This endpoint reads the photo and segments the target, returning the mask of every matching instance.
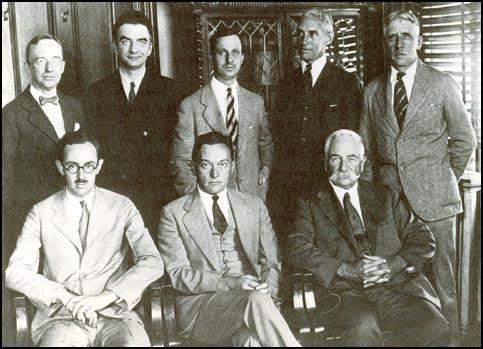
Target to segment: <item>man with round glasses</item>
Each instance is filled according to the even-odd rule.
[[[42,346],[149,346],[150,342],[140,317],[133,309],[140,300],[145,287],[163,275],[163,262],[137,208],[128,197],[95,186],[96,179],[105,161],[99,157],[99,146],[91,136],[82,132],[67,133],[58,144],[57,171],[66,179],[66,187],[33,206],[28,215],[5,274],[6,286],[27,296],[38,307],[31,326],[33,343]],[[41,250],[43,270],[37,272]],[[134,266],[131,260],[131,254],[135,256]]]

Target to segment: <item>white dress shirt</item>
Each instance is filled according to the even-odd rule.
[[[344,208],[343,198],[346,193],[349,193],[350,198],[352,206],[355,208],[359,215],[362,223],[364,227],[364,225],[362,213],[360,203],[358,192],[358,185],[357,181],[354,186],[347,190],[343,188],[339,187],[335,185],[329,180],[330,183],[339,201],[343,208]]]
[[[415,77],[417,65],[417,60],[412,66],[405,71],[406,74],[402,78],[405,88],[408,101],[409,103],[411,95]],[[397,75],[398,71],[393,67],[391,65],[391,73],[390,77],[391,89],[391,100],[394,106],[394,92],[395,86],[397,79]]]
[[[135,90],[135,95],[137,95],[139,88],[144,77],[146,72],[146,68],[145,66],[141,68],[142,73],[139,74],[138,77],[133,80],[123,74],[121,70],[119,69],[120,76],[122,84],[127,100],[129,100],[129,94],[131,87],[131,82],[135,82],[134,92]]]
[[[211,87],[214,93],[220,109],[220,110],[226,125],[227,103],[227,88],[231,87],[231,93],[234,98],[234,109],[236,118],[238,119],[238,98],[237,93],[238,87],[237,80],[230,86],[225,85],[214,77],[213,77],[211,81]]]
[[[311,75],[312,77],[312,86],[314,86],[326,63],[326,58],[325,54],[324,54],[312,63]],[[303,60],[301,62],[302,68],[302,72],[305,72],[307,64],[308,63]]]
[[[66,207],[66,212],[68,213],[69,219],[71,219],[74,225],[79,223],[82,213],[82,207],[80,203],[81,201],[85,201],[87,205],[87,209],[90,214],[91,212],[93,202],[95,195],[95,187],[89,194],[82,198],[73,195],[65,187],[65,199],[64,203]]]
[[[46,95],[42,92],[38,90],[32,85],[30,85],[30,92],[33,97],[37,102],[45,114],[52,125],[59,139],[63,137],[66,132],[61,108],[60,103],[56,105],[52,103],[47,103],[42,106],[39,99],[40,96],[47,97],[57,96],[57,93],[55,89],[50,93]]]
[[[205,210],[207,216],[211,225],[213,225],[214,220],[213,215],[212,207],[213,203],[213,195],[207,193],[202,190],[198,184],[198,191]],[[227,194],[227,190],[226,187],[223,191],[217,194],[219,198],[217,202],[227,222],[229,221],[229,214],[230,206]]]

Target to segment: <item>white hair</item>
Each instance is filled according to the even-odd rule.
[[[390,13],[385,17],[383,27],[383,32],[385,37],[386,33],[386,30],[390,23],[394,21],[399,19],[401,20],[405,20],[413,24],[417,29],[417,32],[419,36],[420,30],[420,22],[417,16],[410,10],[400,10],[398,11],[394,11]]]
[[[333,20],[330,14],[326,11],[322,10],[318,8],[312,8],[312,9],[305,11],[302,16],[302,20],[305,18],[310,18],[318,20],[321,24],[324,31],[333,37],[334,32],[333,25]]]
[[[360,146],[363,155],[365,151],[364,144],[361,137],[355,132],[351,130],[345,129],[339,129],[339,130],[332,132],[327,138],[325,144],[324,153],[325,151],[325,157],[327,158],[330,147],[334,140],[338,138],[338,137],[347,136],[351,138]]]

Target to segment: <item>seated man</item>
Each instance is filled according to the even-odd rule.
[[[174,288],[181,293],[176,297],[177,317],[182,336],[207,344],[221,343],[229,339],[236,346],[300,346],[275,304],[281,269],[278,247],[267,209],[262,200],[227,187],[233,167],[233,150],[230,137],[217,132],[212,132],[197,137],[192,154],[192,159],[197,175],[197,189],[164,207],[160,223],[158,245]]]
[[[424,263],[431,258],[435,250],[435,241],[429,228],[423,223],[398,199],[397,195],[384,186],[359,180],[366,159],[361,138],[355,132],[343,129],[334,132],[327,139],[325,146],[326,169],[330,177],[319,191],[299,200],[293,229],[288,240],[290,260],[297,266],[311,271],[325,288],[326,294],[335,295],[340,302],[332,307],[331,322],[341,325],[343,344],[350,346],[381,346],[381,331],[387,331],[385,337],[391,345],[420,346],[444,344],[449,326],[441,313],[440,302],[432,286],[420,271]]]
[[[140,316],[132,309],[140,301],[144,288],[163,275],[163,262],[134,204],[126,197],[95,186],[95,180],[103,165],[103,160],[99,158],[98,143],[87,134],[79,132],[65,133],[58,145],[59,149],[58,158],[55,162],[59,172],[65,179],[67,184],[65,188],[37,204],[29,212],[6,271],[6,286],[26,295],[37,308],[32,324],[32,341],[42,346],[151,346]],[[43,258],[43,274],[38,273],[40,250]]]

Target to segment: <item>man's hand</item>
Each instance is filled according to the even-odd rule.
[[[262,193],[264,202],[266,202],[267,195],[269,187],[268,180],[270,171],[268,167],[264,166],[259,172],[258,184],[262,186]]]
[[[337,274],[342,277],[354,281],[361,281],[363,276],[363,271],[362,269],[363,261],[361,260],[354,266],[343,262],[337,271]]]
[[[403,258],[396,255],[388,259],[378,256],[365,255],[362,259],[363,263],[362,270],[363,268],[363,284],[365,288],[373,286],[377,284],[388,282],[402,269],[407,265]]]
[[[97,316],[96,311],[100,310],[104,308],[112,303],[118,299],[118,297],[114,292],[109,290],[105,290],[100,294],[96,296],[79,296],[73,297],[67,302],[66,307],[72,313],[74,317],[80,321],[85,324],[87,322],[91,326],[95,326],[97,320]]]
[[[220,289],[223,290],[238,289],[251,290],[255,290],[264,293],[269,294],[270,292],[268,284],[265,282],[261,282],[261,278],[251,275],[241,275],[239,276],[226,277],[221,279],[222,285]]]

